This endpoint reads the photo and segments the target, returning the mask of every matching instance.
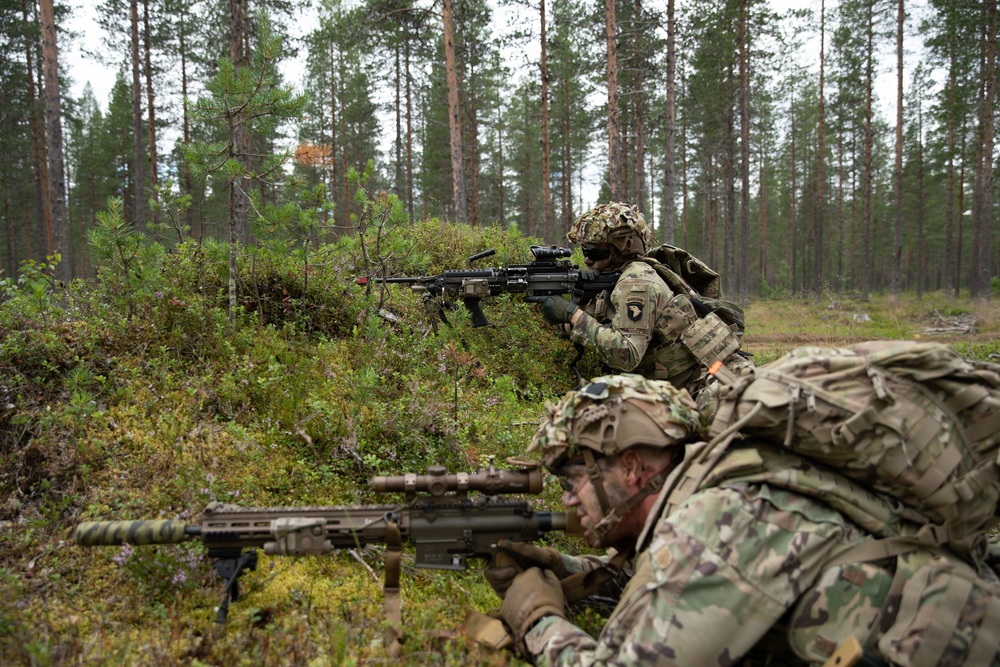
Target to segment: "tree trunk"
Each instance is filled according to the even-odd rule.
[[[159,201],[158,184],[158,157],[156,139],[156,131],[153,76],[151,61],[151,38],[149,16],[149,0],[143,0],[144,63],[148,112],[148,130],[151,198],[155,201]],[[159,214],[155,209],[150,217],[154,223],[159,223]]]
[[[182,110],[183,142],[185,147],[191,143],[190,132],[190,120],[188,100],[187,54],[186,43],[186,16],[182,15],[179,36],[179,45],[181,64]],[[204,234],[203,225],[196,231],[193,207],[188,207],[185,212],[187,224],[192,237],[201,240]],[[193,186],[190,167],[186,159],[182,160],[183,182],[184,192],[190,196],[193,191]]]
[[[665,112],[665,132],[664,183],[661,220],[663,242],[673,244],[676,221],[676,212],[674,200],[676,186],[675,165],[675,70],[676,64],[675,41],[676,25],[675,16],[675,0],[667,0],[667,34]]]
[[[452,174],[452,213],[456,222],[463,223],[467,222],[467,196],[465,180],[461,122],[462,116],[460,109],[454,37],[454,21],[451,0],[443,0],[443,24],[449,111],[449,127]]]
[[[967,128],[963,126],[961,134],[962,140],[960,157],[958,197],[958,221],[956,237],[955,258],[954,293],[956,297],[960,295],[961,285],[963,237],[965,197],[965,171],[967,155]]]
[[[740,250],[738,262],[739,272],[739,305],[744,306],[748,304],[749,274],[749,261],[750,163],[749,130],[750,122],[748,45],[749,40],[747,20],[747,2],[742,0],[739,26],[740,110],[741,165],[741,197]]]
[[[903,40],[904,0],[897,0],[897,29],[896,33],[897,71],[897,98],[895,139],[894,202],[893,247],[891,274],[891,296],[894,303],[898,301],[901,285],[902,227],[902,217],[903,197],[902,193],[903,179],[903,164],[902,160],[903,144]]]
[[[990,299],[992,252],[993,183],[994,129],[995,125],[994,110],[995,82],[995,46],[997,35],[997,0],[986,0],[986,59],[984,75],[984,88],[982,117],[983,137],[983,159],[981,164],[982,174],[982,201],[978,223],[980,229],[977,250],[979,255],[978,266],[979,272],[978,281],[981,291],[980,295],[985,302]]]
[[[140,75],[140,60],[138,18],[138,0],[130,0],[130,22],[131,36],[130,41],[132,80],[131,94],[132,104],[132,163],[131,184],[133,224],[137,230],[144,231],[146,226],[145,212],[143,136],[143,119],[141,105],[142,90]]]
[[[64,166],[61,119],[60,88],[58,74],[58,46],[53,4],[53,0],[40,0],[40,13],[42,32],[42,54],[45,83],[44,97],[45,101],[46,135],[50,182],[50,196],[52,212],[52,241],[55,251],[61,254],[62,258],[56,268],[55,277],[65,283],[71,279],[70,272],[71,260],[68,236],[66,205],[66,188]]]
[[[555,242],[555,235],[552,215],[552,211],[550,175],[551,171],[550,156],[551,149],[549,133],[549,94],[548,90],[549,80],[547,57],[546,12],[545,0],[540,0],[540,71],[541,83],[542,183],[542,216],[543,236],[549,244]]]
[[[609,169],[609,181],[611,200],[616,201],[621,201],[625,195],[622,170],[621,139],[621,126],[619,104],[617,52],[617,37],[615,5],[615,0],[605,0],[607,71],[608,99]]]
[[[32,175],[34,183],[34,197],[35,219],[39,227],[30,226],[30,217],[25,219],[26,230],[30,233],[38,233],[44,240],[47,253],[52,254],[52,217],[51,200],[49,196],[49,178],[46,151],[46,135],[44,118],[39,118],[36,96],[36,85],[33,52],[36,47],[29,39],[26,30],[25,39],[27,90],[29,109],[29,122],[32,152]],[[26,1],[22,0],[22,12],[25,25],[29,25],[32,17],[29,13]],[[32,255],[28,251],[27,258]],[[11,270],[17,267],[13,264]]]
[[[946,291],[957,293],[955,277],[954,220],[953,204],[954,200],[954,161],[955,139],[955,123],[954,112],[956,101],[955,54],[952,50],[951,63],[949,75],[949,107],[946,150],[947,156],[945,203],[945,283]]]
[[[330,187],[331,197],[334,202],[334,224],[346,231],[349,222],[345,215],[346,207],[336,205],[339,198],[338,160],[337,151],[337,134],[338,130],[337,119],[337,103],[338,99],[336,82],[337,62],[334,43],[331,39],[328,53],[330,78],[330,124],[331,133],[330,156]]]
[[[407,190],[406,197],[408,214],[412,222],[414,215],[413,197],[414,193],[413,172],[413,119],[412,78],[410,68],[411,60],[409,33],[405,41],[405,59],[406,123],[406,162]]]
[[[791,232],[790,236],[791,246],[791,260],[790,264],[791,272],[791,290],[793,297],[798,293],[797,252],[798,245],[797,238],[797,224],[796,199],[797,195],[796,168],[796,121],[794,105],[794,92],[790,105],[790,151],[791,167],[790,171],[791,181],[790,210],[790,218]]]
[[[229,18],[230,22],[229,47],[231,61],[235,69],[245,66],[249,51],[248,14],[247,0],[229,0],[230,13]],[[234,180],[231,196],[231,208],[230,213],[235,223],[235,238],[245,244],[250,244],[250,237],[248,215],[249,210],[247,192],[249,185],[247,179],[238,175]],[[241,122],[237,121],[230,132],[234,145],[234,157],[246,165],[250,158],[250,138]]]
[[[397,195],[402,195],[403,168],[402,159],[402,113],[403,109],[401,85],[401,67],[398,33],[394,43],[394,87],[395,103],[394,107],[395,115],[394,165],[394,184]]]
[[[467,141],[463,141],[463,153],[466,159],[468,179],[467,191],[468,199],[468,207],[467,212],[469,225],[480,225],[480,193],[479,188],[480,168],[480,153],[478,141],[478,103],[475,92],[477,88],[475,78],[475,71],[473,66],[470,70],[468,85],[463,82],[460,88],[468,92],[468,98],[460,105],[467,115],[467,122],[468,136]]]
[[[870,0],[867,7],[866,46],[865,117],[863,184],[863,259],[861,287],[861,299],[867,301],[870,295],[872,275],[871,221],[872,193],[872,170],[873,152],[872,109],[874,28],[873,23],[873,9]]]
[[[825,200],[824,194],[825,180],[825,159],[824,136],[825,106],[825,0],[822,0],[820,12],[821,32],[818,113],[817,144],[817,185],[816,208],[815,247],[815,259],[813,281],[813,290],[818,297],[822,291],[824,247],[824,222]]]
[[[927,268],[925,248],[924,223],[925,218],[923,147],[922,106],[922,102],[918,102],[918,125],[917,168],[918,174],[917,203],[918,244],[917,257],[917,293],[918,299],[922,297],[926,284]]]

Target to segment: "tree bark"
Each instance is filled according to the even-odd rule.
[[[749,42],[747,12],[747,0],[742,0],[739,27],[740,126],[741,148],[741,197],[740,250],[738,262],[739,289],[739,302],[742,307],[748,304],[749,275],[749,260],[750,162],[749,131],[750,121],[748,43]]]
[[[790,175],[791,179],[790,216],[791,232],[790,236],[791,246],[791,260],[790,264],[791,272],[791,291],[793,296],[798,294],[797,251],[798,247],[797,236],[797,213],[796,208],[797,188],[796,155],[796,121],[793,94],[790,106],[790,156],[791,164]]]
[[[140,66],[138,0],[130,0],[130,26],[131,32],[130,42],[132,81],[131,91],[132,107],[132,163],[131,177],[132,211],[133,224],[137,230],[144,231],[146,227],[145,213],[143,135],[143,119],[141,105],[142,90],[140,75]]]
[[[863,237],[861,295],[862,300],[867,301],[870,295],[872,275],[872,255],[871,242],[872,172],[873,150],[872,107],[874,30],[872,0],[869,0],[867,7],[866,39],[865,106],[864,160],[863,173]]]
[[[985,64],[983,106],[981,117],[983,130],[983,159],[981,163],[982,175],[981,182],[982,201],[978,223],[980,229],[977,250],[979,256],[978,260],[980,295],[984,301],[989,301],[991,284],[993,199],[993,163],[995,118],[994,113],[995,79],[995,46],[997,35],[997,0],[986,0],[986,60]]]
[[[58,74],[58,49],[53,0],[40,0],[40,14],[42,30],[42,39],[43,67],[45,82],[45,101],[46,135],[50,182],[50,195],[52,211],[52,240],[54,248],[63,257],[56,268],[55,277],[65,283],[70,280],[71,255],[68,240],[66,193],[61,121],[60,88]]]
[[[50,196],[49,173],[47,155],[47,142],[44,117],[38,118],[38,106],[36,96],[36,85],[33,52],[36,47],[29,39],[26,32],[25,40],[27,87],[31,144],[32,148],[32,172],[34,183],[34,204],[36,219],[41,228],[32,229],[26,217],[26,231],[30,236],[37,232],[44,241],[47,253],[51,254],[53,249],[52,232],[52,204]],[[32,17],[29,12],[26,0],[22,0],[22,12],[25,25],[29,25]],[[26,256],[31,257],[31,243],[26,249]],[[17,266],[12,264],[11,271]]]
[[[813,281],[813,290],[819,296],[822,291],[824,247],[824,223],[825,200],[824,192],[825,182],[825,155],[824,138],[825,104],[825,0],[821,0],[820,14],[821,32],[818,113],[817,144],[817,179],[816,212],[815,245],[815,259]]]
[[[946,149],[947,157],[945,200],[945,285],[947,292],[956,291],[955,270],[955,253],[953,237],[954,231],[954,213],[953,209],[954,195],[954,172],[955,126],[954,109],[956,101],[956,93],[955,54],[953,49],[951,57],[951,65],[949,75],[949,106]]]
[[[664,181],[661,220],[663,242],[673,244],[676,224],[676,212],[674,201],[676,185],[675,162],[675,118],[676,110],[675,71],[676,67],[675,38],[676,33],[675,0],[667,0],[667,39],[665,107],[665,136]]]
[[[149,152],[151,198],[155,201],[159,201],[158,184],[158,157],[156,139],[156,130],[153,76],[151,61],[151,37],[149,17],[149,0],[143,0],[144,65],[146,84]],[[158,224],[159,218],[158,212],[154,210],[151,216],[153,222]]]
[[[186,148],[191,142],[190,133],[190,120],[188,100],[187,54],[186,41],[186,15],[182,15],[180,20],[179,45],[181,64],[182,110],[183,141]],[[192,237],[201,239],[204,232],[203,225],[196,232],[193,206],[189,206],[185,212],[187,224]],[[190,196],[193,191],[193,186],[190,167],[186,160],[182,160],[184,192]]]
[[[894,201],[893,246],[891,274],[891,297],[894,302],[898,301],[901,285],[902,229],[902,216],[903,198],[902,194],[903,178],[903,165],[902,161],[903,143],[903,42],[904,0],[897,0],[897,27],[896,34],[897,76],[897,98],[895,138]]]
[[[549,76],[547,58],[546,9],[545,0],[540,0],[540,54],[542,145],[542,179],[543,235],[547,242],[552,243],[556,240],[552,215],[551,188],[551,154],[549,130]]]
[[[449,111],[449,128],[452,175],[452,213],[456,222],[463,223],[467,222],[467,197],[464,168],[462,137],[462,116],[460,107],[454,38],[454,20],[451,0],[443,0],[443,24]]]
[[[612,201],[621,201],[625,194],[622,170],[621,139],[621,127],[619,103],[619,92],[617,56],[617,32],[616,23],[615,0],[605,0],[605,16],[606,22],[605,29],[607,60],[608,107],[609,161],[609,184]]]

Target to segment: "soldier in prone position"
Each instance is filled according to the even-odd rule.
[[[566,236],[570,242],[581,244],[587,270],[620,270],[621,274],[611,293],[596,299],[590,313],[585,312],[573,302],[560,296],[549,297],[540,303],[540,310],[549,323],[560,325],[573,342],[595,349],[606,366],[619,371],[635,372],[652,379],[669,380],[674,386],[685,388],[696,397],[708,383],[707,367],[717,358],[698,358],[691,348],[685,335],[700,318],[690,296],[672,290],[643,255],[653,249],[654,240],[643,216],[636,206],[623,203],[601,204],[577,219]],[[739,350],[738,339],[719,321],[719,327],[711,333],[717,340],[700,342],[703,348],[724,350],[721,360],[728,368],[738,374],[753,363],[733,350]]]
[[[596,568],[594,557],[579,558],[551,549],[513,542],[499,544],[519,565],[487,569],[486,578],[503,599],[500,615],[522,650],[539,665],[675,665],[697,667],[735,665],[744,655],[766,660],[763,664],[823,664],[839,646],[853,645],[853,636],[865,641],[865,660],[871,660],[870,647],[882,644],[893,568],[904,568],[906,562],[835,563],[837,555],[870,545],[875,538],[821,498],[833,473],[755,439],[737,440],[697,483],[689,484],[699,474],[686,465],[704,451],[705,418],[688,393],[663,382],[628,374],[597,378],[547,408],[547,415],[528,450],[540,453],[543,464],[563,481],[563,505],[577,510],[586,541],[593,547],[612,547],[612,564],[624,555],[622,572],[632,572],[618,603],[597,639],[567,620],[566,601],[575,586],[568,583],[575,573]],[[995,575],[986,571],[974,576],[985,591],[998,583]],[[976,643],[960,629],[947,650]],[[844,478],[838,483],[848,494],[865,495],[865,490]],[[867,509],[879,511],[876,496],[868,495]],[[997,629],[985,627],[987,640]]]

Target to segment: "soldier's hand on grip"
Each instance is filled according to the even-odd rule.
[[[539,305],[539,309],[546,321],[552,324],[570,323],[573,314],[578,308],[577,304],[561,296],[553,295],[545,298]]]
[[[498,553],[497,561],[494,567],[488,568],[484,571],[484,577],[498,595],[503,598],[514,579],[520,572],[532,567],[536,567],[553,572],[559,580],[568,575],[562,553],[553,548],[539,547],[529,543],[505,540],[500,540],[497,545]]]

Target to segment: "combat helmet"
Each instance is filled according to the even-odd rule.
[[[597,377],[579,390],[569,392],[556,404],[546,403],[547,416],[533,437],[527,452],[539,452],[546,468],[556,474],[562,474],[564,463],[582,458],[601,504],[603,518],[594,529],[592,546],[605,546],[603,539],[628,511],[651,493],[659,490],[669,471],[665,470],[647,482],[646,488],[616,507],[611,507],[603,485],[602,473],[597,463],[598,458],[615,455],[633,447],[641,446],[663,448],[701,440],[707,430],[707,420],[687,390],[676,388],[668,382],[648,379],[638,374],[620,374]]]
[[[642,214],[635,205],[619,202],[612,202],[605,204],[601,204],[576,219],[567,234],[567,239],[572,243],[606,243],[615,248],[622,257],[643,255],[655,246],[655,240]]]

